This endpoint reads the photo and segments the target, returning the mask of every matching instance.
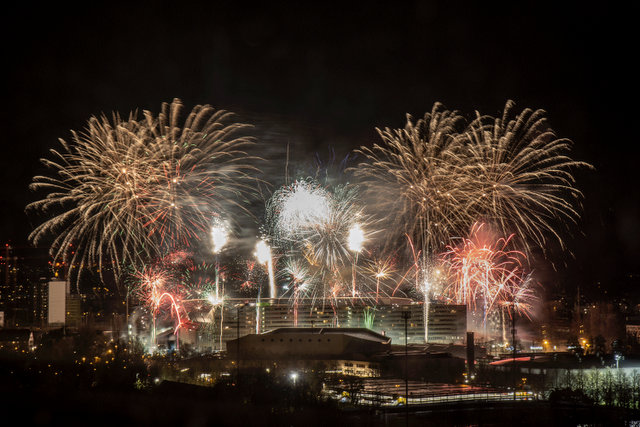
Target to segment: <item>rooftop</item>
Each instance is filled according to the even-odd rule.
[[[380,334],[365,328],[278,328],[263,333],[262,335],[300,334],[339,335],[347,335],[352,337],[370,341],[378,342],[386,344],[390,343],[391,338]]]

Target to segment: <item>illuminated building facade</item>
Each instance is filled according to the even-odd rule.
[[[364,328],[300,328],[280,328],[260,334],[250,334],[228,342],[229,357],[236,358],[238,353],[244,367],[266,367],[275,362],[279,365],[292,363],[301,369],[312,367],[329,372],[368,377],[380,376],[380,363],[375,358],[389,351],[391,341],[388,337]]]
[[[364,328],[389,338],[395,344],[405,344],[405,320],[402,313],[409,312],[409,317],[406,321],[406,336],[408,344],[425,344],[422,303],[403,298],[381,298],[378,305],[374,307],[361,303],[353,303],[351,299],[346,299],[335,304],[302,301],[298,304],[297,313],[289,300],[267,300],[257,304],[253,301],[234,299],[227,299],[224,309],[219,308],[206,315],[193,316],[192,320],[199,325],[197,334],[181,334],[181,339],[190,340],[189,344],[203,350],[226,350],[228,341],[250,334],[262,333],[283,328]],[[464,306],[431,303],[429,313],[429,342],[449,344],[463,344],[466,336],[466,310]]]
[[[448,344],[464,344],[467,331],[467,313],[465,305],[458,305],[440,304],[432,303],[429,307],[429,319],[428,338],[427,342],[431,343]]]
[[[48,280],[41,277],[48,274],[48,254],[40,248],[15,248],[6,243],[0,252],[0,311],[4,311],[5,316],[5,327],[42,326],[43,294],[46,290],[46,285],[42,285]]]

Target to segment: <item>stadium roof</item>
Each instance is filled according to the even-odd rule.
[[[380,334],[365,328],[278,328],[263,333],[262,335],[300,334],[324,334],[322,335],[334,334],[347,335],[352,337],[376,342],[385,343],[385,344],[390,342],[391,338]]]

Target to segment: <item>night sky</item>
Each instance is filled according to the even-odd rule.
[[[512,2],[512,6],[453,2],[363,2],[351,6],[338,2],[315,2],[313,7],[300,2],[262,7],[236,2],[197,2],[117,3],[84,2],[80,7],[56,2],[25,2],[5,8],[3,85],[1,242],[25,247],[31,227],[23,207],[36,197],[27,189],[33,175],[44,172],[38,160],[57,145],[57,138],[69,139],[71,129],[82,130],[90,115],[148,109],[157,114],[161,103],[180,97],[188,109],[202,102],[234,112],[270,130],[264,144],[281,149],[291,143],[299,157],[311,158],[314,152],[327,153],[330,146],[341,156],[356,146],[369,145],[378,140],[374,127],[403,127],[406,112],[420,118],[437,100],[471,118],[475,110],[488,114],[500,114],[507,99],[514,99],[518,110],[527,107],[544,109],[556,134],[574,141],[573,158],[593,164],[597,170],[577,172],[578,186],[585,194],[583,219],[566,242],[575,259],[566,254],[555,253],[559,272],[541,270],[547,281],[572,290],[578,285],[596,295],[606,287],[613,294],[639,284],[640,262],[640,211],[634,177],[639,151],[631,105],[637,94],[637,67],[631,65],[637,54],[635,12],[603,3],[594,8],[581,1],[563,6],[538,2]]]

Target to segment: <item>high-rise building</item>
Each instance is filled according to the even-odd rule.
[[[7,327],[42,326],[41,315],[41,300],[42,276],[48,276],[49,270],[48,262],[49,258],[48,253],[43,248],[21,247],[14,247],[6,243],[0,252],[0,308],[5,314],[5,323]]]
[[[47,316],[47,325],[64,325],[66,318],[66,296],[68,292],[68,283],[65,281],[53,280],[48,282],[48,293]]]
[[[467,314],[465,305],[456,305],[437,303],[431,303],[429,307],[428,342],[433,343],[448,344],[452,343],[457,344],[462,344],[465,342],[467,329]]]
[[[17,272],[17,257],[14,256],[12,246],[6,243],[0,254],[0,310],[4,312],[5,324],[10,317],[14,307],[13,295],[13,288],[16,284]]]
[[[80,328],[82,319],[81,300],[81,296],[77,294],[66,293],[65,316],[65,325],[69,327],[76,328]]]
[[[33,326],[42,327],[46,326],[48,318],[48,283],[49,279],[46,277],[41,277],[34,283],[33,288],[32,315],[33,320],[32,324]]]

